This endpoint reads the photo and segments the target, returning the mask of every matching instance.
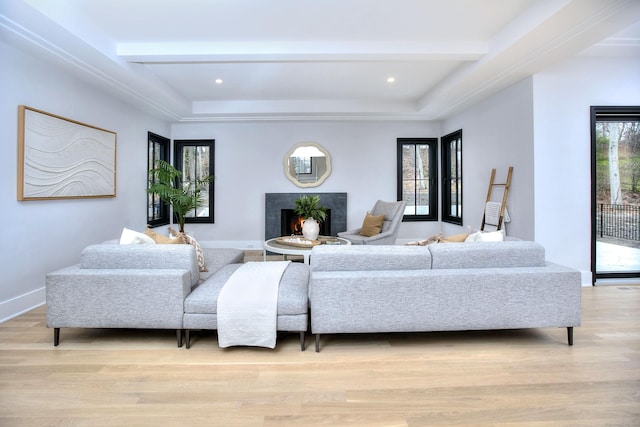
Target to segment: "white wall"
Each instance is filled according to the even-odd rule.
[[[445,224],[443,228],[447,234],[478,229],[481,224],[491,171],[496,168],[496,183],[504,183],[509,165],[514,167],[507,207],[512,222],[506,224],[506,234],[523,239],[534,239],[534,219],[533,212],[534,202],[533,179],[533,120],[532,79],[528,78],[498,93],[490,98],[444,121],[442,134],[447,134],[458,129],[463,130],[463,228]],[[493,200],[501,201],[502,193],[501,188],[495,188],[493,195],[499,196]]]
[[[347,215],[347,227],[360,227],[366,213],[378,199],[396,201],[396,140],[400,137],[440,137],[440,123],[401,121],[396,122],[344,121],[329,122],[317,121],[312,122],[275,122],[179,124],[172,125],[172,139],[215,139],[215,224],[188,224],[184,227],[200,241],[236,242],[243,241],[248,244],[259,245],[264,238],[264,194],[272,192],[346,192],[348,200]],[[293,145],[305,141],[319,142],[330,153],[332,161],[332,174],[321,186],[314,188],[299,188],[289,181],[284,174],[284,156]],[[434,234],[441,228],[438,223],[402,223],[399,235],[400,240],[415,240]]]
[[[78,78],[0,42],[0,143],[3,154],[0,158],[0,174],[4,183],[0,196],[0,216],[3,226],[1,250],[2,275],[0,281],[0,321],[44,302],[44,280],[47,272],[78,262],[80,252],[86,245],[117,237],[124,226],[144,230],[146,203],[145,196],[146,172],[147,130],[169,136],[169,125],[150,118],[114,99],[110,95],[85,84]],[[105,199],[56,200],[17,202],[17,128],[18,106],[22,104],[92,125],[117,132],[117,197]]]
[[[590,106],[611,106],[640,105],[640,58],[577,57],[555,65],[534,77],[534,111],[535,127],[534,131],[535,189],[535,220],[536,240],[543,244],[550,259],[583,271],[583,282],[590,282],[591,213],[590,136]]]

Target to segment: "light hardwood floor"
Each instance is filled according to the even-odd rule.
[[[565,328],[511,331],[323,336],[320,354],[313,351],[312,337],[308,337],[308,351],[300,352],[297,334],[281,334],[275,350],[255,348],[219,349],[213,332],[195,334],[190,350],[176,347],[174,331],[62,329],[60,347],[52,347],[53,332],[46,328],[44,306],[0,325],[0,426],[305,426],[320,425],[353,426],[421,426],[474,425],[513,426],[640,426],[640,285],[609,285],[583,289],[583,325],[575,330],[575,346],[567,346]]]

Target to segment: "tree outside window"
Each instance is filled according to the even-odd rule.
[[[147,223],[150,227],[154,227],[169,224],[170,218],[169,206],[159,198],[156,193],[147,194]],[[158,160],[168,161],[169,155],[170,139],[148,132],[148,171],[154,169]],[[148,174],[148,179],[152,179],[152,175]],[[148,189],[152,182],[148,181]]]
[[[204,178],[208,176],[214,176],[214,154],[215,140],[174,140],[174,166],[182,173],[181,178],[184,185]],[[214,223],[214,181],[212,180],[205,188],[201,190],[201,196],[204,200],[202,206],[186,215],[185,223]]]
[[[442,161],[442,221],[459,225],[463,224],[462,215],[462,129],[441,137]]]
[[[407,201],[403,221],[438,221],[437,199],[438,194],[437,179],[438,174],[437,157],[437,138],[398,138],[397,143],[397,199]]]

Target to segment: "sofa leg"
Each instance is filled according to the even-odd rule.
[[[302,331],[300,333],[300,343],[301,351],[305,351],[306,346],[305,339],[305,333],[306,332]]]
[[[189,329],[185,329],[185,333],[186,349],[190,349],[190,331]]]
[[[177,340],[177,344],[178,348],[181,348],[183,339],[182,329],[177,329],[176,332]]]
[[[573,327],[567,327],[568,345],[571,346],[573,345]]]
[[[315,352],[319,352],[319,344],[320,334],[315,334]]]
[[[60,329],[61,328],[54,328],[54,346],[58,346],[59,345]]]

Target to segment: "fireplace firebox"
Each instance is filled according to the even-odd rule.
[[[281,209],[281,236],[298,235],[302,235],[302,229],[304,218],[295,213],[294,209]],[[319,223],[319,236],[330,236],[331,232],[330,228],[331,222],[331,211],[329,208],[326,212],[325,220]]]

